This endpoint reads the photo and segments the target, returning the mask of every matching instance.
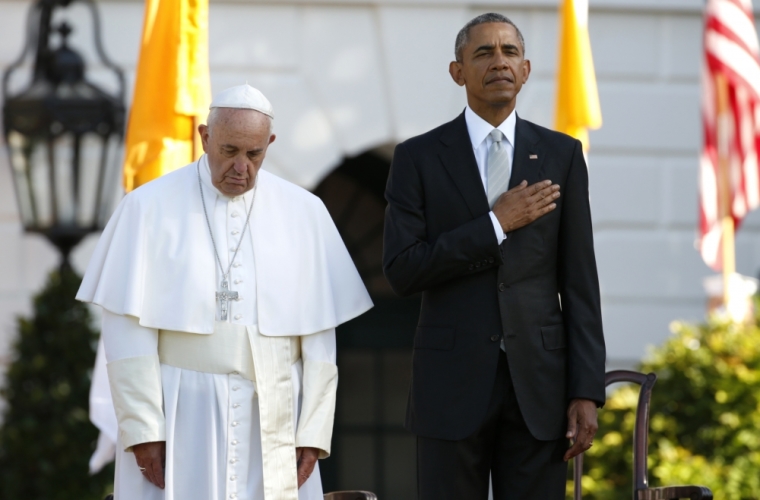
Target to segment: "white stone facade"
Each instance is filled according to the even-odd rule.
[[[468,20],[481,12],[498,11],[511,17],[523,30],[534,71],[517,104],[521,116],[546,126],[552,125],[558,28],[557,0],[468,1],[462,0],[270,0],[210,1],[210,60],[214,92],[245,81],[260,88],[275,105],[277,140],[266,163],[268,169],[311,189],[344,158],[419,134],[455,117],[464,108],[464,92],[451,81],[447,71],[457,30]],[[666,339],[670,320],[702,318],[705,299],[700,280],[710,272],[694,248],[697,216],[697,160],[701,142],[699,70],[701,60],[702,0],[591,0],[590,30],[605,126],[591,135],[591,195],[609,360],[612,365],[629,364],[645,354],[646,346]],[[23,235],[18,217],[5,148],[0,144],[0,365],[9,362],[8,346],[15,332],[14,316],[31,311],[30,296],[40,289],[58,257],[41,237]],[[100,6],[106,52],[126,71],[129,89],[133,83],[142,23],[143,3],[135,0],[101,0]],[[0,68],[4,68],[20,54],[29,1],[0,0]],[[746,220],[737,240],[737,266],[740,273],[756,276],[760,267],[760,214],[754,213]],[[84,8],[72,8],[72,45],[93,60],[90,29]],[[95,242],[92,236],[74,253],[75,266],[82,271]],[[92,66],[89,76],[112,88],[102,69]]]

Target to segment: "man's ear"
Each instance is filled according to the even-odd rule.
[[[276,135],[275,134],[271,134],[268,144],[269,144],[273,143],[276,139]]]
[[[202,146],[205,153],[208,153],[209,134],[209,130],[208,126],[204,124],[200,124],[198,127],[198,132],[201,138]]]
[[[523,63],[523,84],[527,82],[531,71],[531,65],[530,61],[531,60],[525,59]]]
[[[462,63],[455,61],[451,61],[449,68],[449,72],[453,80],[460,86],[464,86],[465,82],[463,76]]]

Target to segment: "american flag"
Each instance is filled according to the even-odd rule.
[[[699,249],[705,262],[715,270],[722,270],[721,240],[722,236],[718,151],[719,143],[716,77],[722,73],[727,82],[728,107],[721,126],[721,134],[724,141],[728,167],[728,185],[729,207],[736,229],[749,211],[760,206],[760,176],[758,164],[758,151],[760,144],[760,51],[754,20],[751,0],[708,0],[705,13],[702,113],[704,141],[700,162],[699,184],[700,194],[700,232]]]

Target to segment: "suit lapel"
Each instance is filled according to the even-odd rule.
[[[512,189],[525,179],[529,186],[543,179],[543,175],[542,168],[545,157],[545,149],[539,140],[538,136],[532,128],[530,123],[523,120],[517,116],[515,136],[514,155],[510,180],[509,188]]]
[[[489,211],[488,201],[478,169],[466,124],[463,113],[445,127],[440,137],[443,147],[439,152],[439,158],[461,193],[473,217],[477,217]]]

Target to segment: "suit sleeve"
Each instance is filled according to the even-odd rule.
[[[403,296],[411,295],[460,277],[480,272],[502,264],[500,248],[494,235],[494,225],[488,213],[446,232],[440,233],[431,239],[427,229],[424,190],[418,170],[405,145],[401,144],[396,147],[386,189],[387,207],[385,221],[383,267],[385,275],[395,292]]]
[[[593,400],[601,407],[605,400],[605,387],[604,382],[606,353],[602,326],[599,285],[594,250],[588,186],[588,170],[584,159],[580,142],[576,141],[572,162],[563,190],[564,200],[561,217],[558,256],[558,280],[568,345],[568,399],[579,398]]]

